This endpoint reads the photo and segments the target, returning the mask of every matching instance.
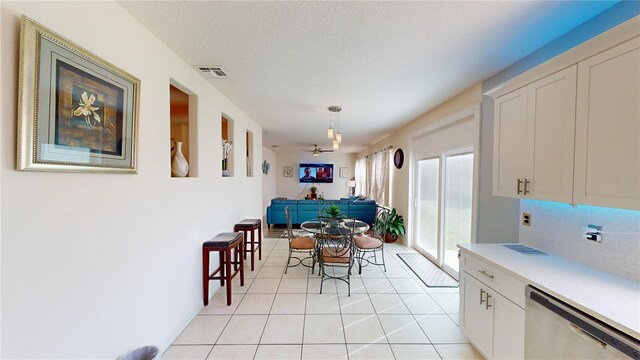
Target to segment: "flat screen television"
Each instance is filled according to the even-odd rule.
[[[299,178],[301,183],[333,183],[333,164],[301,163],[299,169]]]

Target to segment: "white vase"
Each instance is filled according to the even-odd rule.
[[[189,168],[188,163],[182,152],[182,142],[176,142],[175,152],[172,158],[171,165],[171,173],[173,177],[184,177],[188,174]]]

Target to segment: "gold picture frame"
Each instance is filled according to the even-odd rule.
[[[286,177],[293,177],[293,166],[284,166],[283,171],[283,176]]]
[[[96,173],[136,173],[138,110],[139,112],[140,80],[76,44],[27,17],[22,15],[21,22],[19,87],[18,104],[17,169],[23,171],[85,172]]]

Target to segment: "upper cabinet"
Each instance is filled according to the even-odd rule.
[[[494,171],[493,194],[512,197],[571,202],[573,185],[573,171],[576,89],[576,66],[574,65],[496,99],[495,104],[494,137]]]
[[[640,210],[640,38],[636,24],[637,18],[614,33],[594,40],[572,53],[564,54],[504,85],[502,89],[492,90],[495,97],[493,168],[493,195]],[[627,36],[625,41],[614,42],[614,36]],[[540,77],[545,72],[550,75]],[[635,34],[629,37],[629,31]]]
[[[632,209],[640,209],[640,36],[607,50],[580,63],[578,67],[578,93],[576,125],[576,145],[574,202],[578,203]]]

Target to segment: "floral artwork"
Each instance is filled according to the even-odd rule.
[[[87,127],[91,128],[101,123],[101,118],[98,112],[102,108],[100,107],[93,106],[94,104],[99,105],[99,103],[96,103],[96,93],[91,93],[90,97],[84,90],[81,95],[81,99],[77,100],[74,96],[74,103],[78,103],[78,108],[73,112],[74,117],[84,117],[85,122]],[[75,96],[75,87],[74,89],[74,94]]]
[[[20,60],[20,94],[18,132],[18,170],[36,171],[136,173],[136,151],[138,107],[140,80],[28,18],[23,15],[21,36],[23,45]]]

